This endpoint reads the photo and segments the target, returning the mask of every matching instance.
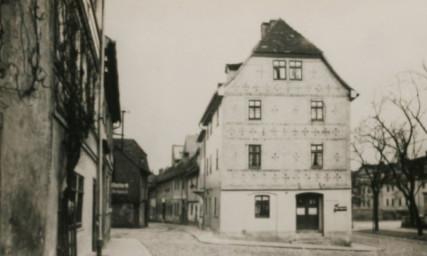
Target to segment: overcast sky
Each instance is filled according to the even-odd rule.
[[[171,165],[171,144],[183,144],[185,135],[199,133],[198,123],[218,83],[225,80],[224,67],[226,63],[242,62],[247,58],[260,38],[260,23],[274,19],[281,18],[321,49],[333,67],[346,82],[362,95],[352,103],[352,127],[356,126],[367,114],[372,96],[375,91],[392,83],[399,72],[420,68],[427,59],[427,1],[375,1],[315,0],[311,1],[223,0],[208,1],[196,0],[106,0],[106,34],[117,42],[121,103],[123,109],[129,111],[125,117],[125,136],[136,140],[147,153],[151,170],[155,172],[159,169]]]

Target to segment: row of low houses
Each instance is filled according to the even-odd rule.
[[[404,217],[409,215],[406,199],[391,177],[383,186],[380,191],[379,196],[378,208],[380,220],[400,220]],[[373,196],[369,178],[362,166],[360,169],[352,173],[353,183],[353,216],[354,220],[372,220],[373,211]],[[419,210],[419,215],[427,217],[427,155],[410,160],[409,165],[413,168],[419,170],[419,175],[417,178],[415,186],[416,190],[416,204]],[[377,168],[377,165],[370,165],[366,168]]]
[[[200,120],[201,131],[197,138],[197,150],[192,154],[184,147],[181,161],[152,178],[152,186],[150,194],[150,216],[153,220],[169,222],[196,222],[201,227],[231,236],[264,236],[288,240],[298,239],[301,233],[315,237],[325,237],[331,241],[348,243],[351,239],[351,180],[349,143],[350,131],[350,102],[357,96],[356,92],[343,81],[330,65],[320,50],[286,23],[280,19],[261,24],[261,38],[245,61],[237,64],[226,64],[227,81],[219,84]]]
[[[94,251],[101,251],[103,246],[109,239],[111,225],[121,225],[122,215],[133,216],[138,224],[146,225],[146,180],[149,170],[145,152],[132,140],[113,140],[113,130],[121,124],[121,114],[115,41],[104,36],[103,11],[104,0],[75,0],[36,1],[19,0],[0,3],[1,40],[0,45],[0,228],[0,255],[55,255],[62,256],[89,255]],[[134,173],[132,184],[121,176],[126,172]],[[22,34],[18,33],[24,26],[28,30]],[[124,183],[129,190],[120,189]],[[76,124],[86,125],[87,130]]]

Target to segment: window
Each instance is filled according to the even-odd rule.
[[[249,100],[249,120],[261,120],[261,100]]]
[[[255,218],[269,218],[270,198],[268,195],[259,195],[255,196]]]
[[[73,193],[76,212],[76,225],[79,227],[83,226],[82,225],[82,220],[83,204],[84,184],[84,177],[79,174],[75,173],[74,174],[71,185],[71,190]]]
[[[249,168],[260,168],[261,166],[261,145],[249,145]]]
[[[403,199],[399,198],[399,206],[402,206],[402,200]]]
[[[286,78],[286,61],[273,60],[273,79],[276,80],[285,80]]]
[[[209,172],[212,173],[212,155],[210,155],[210,162],[209,160],[210,163],[209,168]]]
[[[312,144],[311,147],[311,156],[312,168],[322,168],[323,166],[323,145],[321,144]]]
[[[214,201],[214,216],[217,217],[218,216],[217,207],[217,199],[215,196]]]
[[[367,202],[367,207],[370,207],[370,199],[368,199]]]
[[[391,199],[391,206],[394,206],[394,199]]]
[[[181,182],[181,189],[184,189],[185,187],[185,182],[183,179]]]
[[[387,197],[386,202],[386,206],[389,206],[389,199]]]
[[[206,213],[208,215],[210,215],[210,210],[209,212],[211,205],[211,203],[209,202],[211,202],[210,198],[211,197],[207,198]]]
[[[216,151],[216,170],[219,170],[219,153],[217,148]]]
[[[290,80],[302,80],[302,62],[300,61],[289,61],[290,75]]]
[[[323,106],[323,101],[319,100],[312,100],[311,103],[311,120],[314,121],[323,121],[323,110],[324,104]]]

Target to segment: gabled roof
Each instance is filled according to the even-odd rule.
[[[198,154],[195,154],[194,156],[189,159],[185,161],[181,161],[178,165],[171,167],[167,169],[162,173],[156,176],[154,176],[154,178],[153,182],[157,184],[160,183],[170,180],[176,177],[189,175],[199,171],[199,169],[197,161]]]
[[[151,173],[150,172],[147,159],[147,155],[134,139],[115,139],[113,140],[114,148],[114,154],[120,153],[122,154],[131,162],[138,168],[147,173]]]
[[[221,103],[223,96],[219,95],[218,92],[215,92],[212,98],[203,115],[200,121],[200,124],[205,125],[207,125],[211,120],[213,115]]]
[[[264,35],[256,46],[253,50],[253,55],[260,54],[294,54],[298,55],[321,56],[323,52],[320,50],[313,44],[287,24],[286,22],[281,19],[276,20],[272,20],[267,23],[263,23],[263,26],[265,26],[265,31]]]

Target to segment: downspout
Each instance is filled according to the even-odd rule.
[[[104,60],[105,50],[104,52],[105,44],[105,28],[104,30],[105,22],[105,0],[102,0],[102,18],[101,35],[100,42],[101,40],[100,49],[100,57],[99,61],[100,69],[99,68],[100,74],[99,92],[98,99],[98,107],[97,105],[98,113],[97,123],[98,127],[98,157],[97,176],[98,198],[98,228],[97,251],[97,256],[102,256],[103,238],[103,224],[103,205],[102,201],[103,195],[103,184],[102,177],[103,158],[102,137],[102,109],[104,81]]]

